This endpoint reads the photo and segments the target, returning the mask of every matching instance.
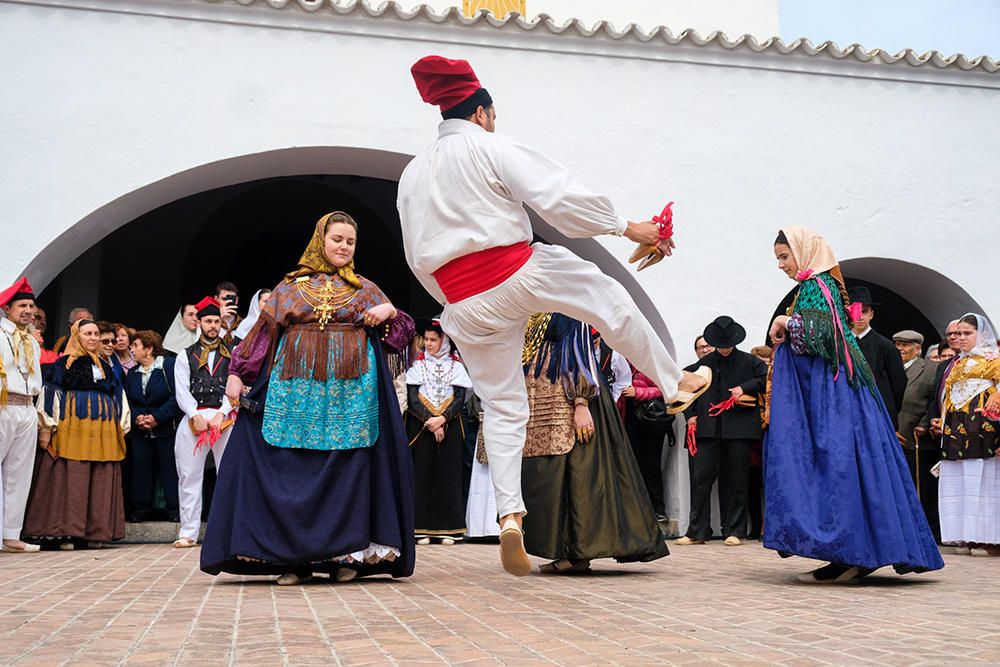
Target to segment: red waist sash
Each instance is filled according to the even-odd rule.
[[[468,254],[452,260],[432,273],[434,277],[449,303],[454,303],[486,291],[503,283],[529,260],[532,254],[532,250],[528,242],[521,242],[513,245],[496,247]]]

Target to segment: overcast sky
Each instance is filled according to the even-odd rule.
[[[995,59],[1000,58],[1000,0],[779,0],[781,38],[787,42],[805,36],[815,43],[832,40],[842,47],[858,42],[868,48],[880,48],[893,53],[908,47],[920,53],[935,49],[945,54],[962,53],[970,57],[988,55]]]

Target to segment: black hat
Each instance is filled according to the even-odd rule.
[[[848,292],[848,298],[851,303],[856,302],[860,303],[864,306],[878,306],[882,305],[881,303],[873,302],[869,288],[864,286],[857,286],[849,289]]]
[[[716,348],[727,348],[734,347],[743,341],[746,336],[746,330],[729,316],[719,316],[705,328],[703,335],[707,343]]]

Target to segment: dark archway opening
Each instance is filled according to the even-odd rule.
[[[875,316],[872,322],[872,328],[888,338],[901,330],[910,329],[920,332],[924,337],[924,352],[931,345],[935,345],[941,341],[941,332],[937,331],[928,316],[906,299],[894,291],[882,285],[846,275],[845,280],[848,287],[865,286],[871,291],[873,301],[879,305],[874,306]],[[797,288],[793,288],[786,295],[773,313],[771,321],[779,314],[784,314],[794,298]],[[766,344],[771,344],[770,338]]]
[[[100,318],[124,323],[138,329],[166,330],[181,304],[193,302],[208,294],[223,280],[233,281],[240,289],[240,312],[245,315],[252,295],[257,289],[273,287],[296,263],[311,236],[316,219],[333,210],[345,210],[357,220],[360,228],[356,262],[358,272],[376,282],[398,306],[419,316],[437,313],[439,306],[412,276],[405,262],[396,205],[396,181],[349,175],[305,175],[256,180],[201,192],[163,205],[126,224],[92,246],[61,272],[39,297],[39,305],[48,311],[47,343],[66,332],[66,316],[72,306],[87,306]]]

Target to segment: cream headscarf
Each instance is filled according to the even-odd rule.
[[[176,315],[164,337],[162,345],[165,349],[178,355],[182,354],[186,348],[195,343],[200,338],[200,326],[193,331],[188,330],[184,325],[183,320],[183,311],[187,305],[181,307]]]
[[[843,287],[844,280],[835,255],[827,241],[820,235],[814,231],[800,226],[790,226],[781,228],[798,266],[800,274],[810,270],[815,274],[830,272]]]

